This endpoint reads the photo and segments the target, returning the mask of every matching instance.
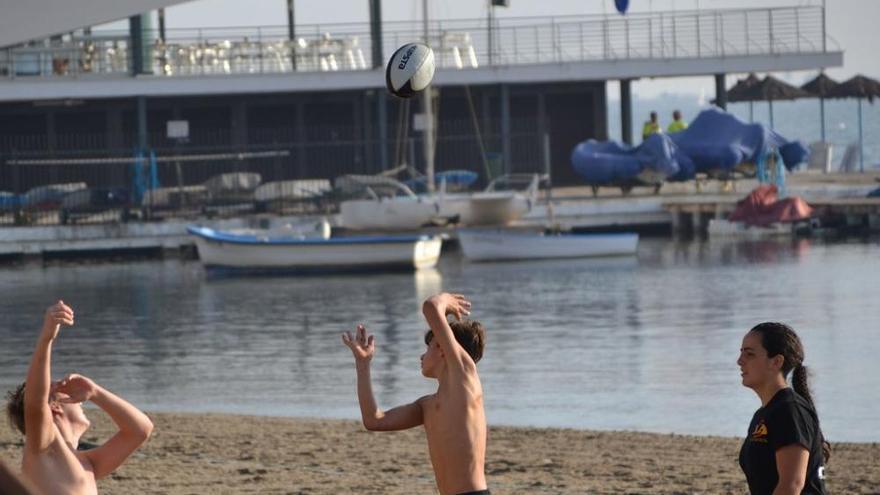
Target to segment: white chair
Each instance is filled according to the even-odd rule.
[[[846,173],[858,171],[859,163],[859,148],[857,143],[850,143],[846,148],[838,171]]]
[[[445,63],[447,54],[452,57],[452,63],[455,67],[460,69],[464,68],[465,60],[462,55],[464,53],[467,63],[473,68],[477,68],[478,64],[472,41],[469,33],[465,32],[443,32],[440,36],[438,51],[440,52],[441,60]]]
[[[822,141],[818,141],[810,144],[809,146],[810,154],[806,169],[810,171],[821,171],[826,174],[831,172],[831,167],[833,152],[833,145],[830,143]]]

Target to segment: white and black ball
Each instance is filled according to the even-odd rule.
[[[435,69],[434,54],[430,47],[421,43],[410,43],[400,47],[391,57],[386,68],[386,85],[389,92],[394,95],[401,98],[409,98],[428,87],[432,80]]]

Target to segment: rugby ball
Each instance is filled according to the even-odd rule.
[[[411,43],[402,46],[392,55],[386,68],[386,85],[389,92],[394,95],[401,98],[409,98],[428,87],[433,77],[435,69],[434,54],[430,47],[421,43]]]

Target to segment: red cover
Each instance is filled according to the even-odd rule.
[[[737,208],[728,216],[728,221],[736,221],[755,226],[766,226],[779,222],[792,222],[809,219],[812,213],[812,209],[802,198],[794,197],[778,200],[778,191],[776,185],[762,185],[753,190],[747,197],[737,203]]]

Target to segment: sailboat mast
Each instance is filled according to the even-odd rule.
[[[435,192],[434,155],[434,118],[432,100],[432,88],[430,85],[422,91],[422,101],[424,121],[423,132],[423,146],[425,161],[425,172],[427,180],[427,188],[429,192]],[[431,47],[429,36],[429,19],[428,0],[423,0],[423,28],[424,42],[427,46]]]

